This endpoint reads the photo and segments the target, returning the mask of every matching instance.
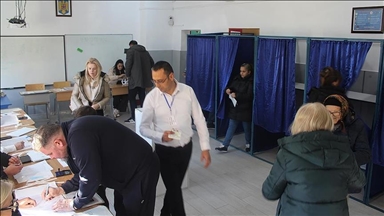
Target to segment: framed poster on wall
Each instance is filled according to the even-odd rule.
[[[56,16],[59,17],[72,17],[72,0],[55,0]]]
[[[384,6],[375,6],[373,7],[356,7],[352,9],[351,33],[384,33],[384,18],[383,14],[384,10]]]

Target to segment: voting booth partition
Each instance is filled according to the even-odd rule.
[[[210,33],[212,34],[189,35],[187,50],[187,66],[186,83],[193,88],[207,118],[210,111],[215,113],[215,129],[211,137],[218,139],[224,136],[228,126],[227,105],[230,101],[224,92],[226,87],[233,77],[239,73],[241,63],[254,63],[254,83],[253,126],[251,154],[263,151],[277,147],[277,139],[289,134],[289,127],[293,120],[296,111],[302,103],[297,103],[298,99],[305,103],[309,89],[319,85],[319,73],[321,69],[327,66],[333,67],[340,71],[344,79],[342,85],[348,91],[356,81],[364,64],[369,61],[367,65],[372,67],[372,59],[379,55],[379,76],[372,130],[370,137],[373,156],[373,162],[367,165],[366,173],[368,182],[365,191],[364,198],[355,198],[368,204],[371,198],[384,192],[384,115],[383,64],[384,40],[335,38],[299,37],[275,36],[259,36],[225,35],[225,33]],[[306,57],[304,62],[305,66],[305,73],[302,77],[302,83],[297,83],[298,77],[297,59],[298,52]],[[298,50],[297,41],[300,41],[307,45],[304,49]],[[373,55],[369,53],[370,49],[376,49]],[[243,132],[240,125],[236,132]],[[299,95],[296,89],[303,90]],[[370,55],[369,60],[365,58]]]

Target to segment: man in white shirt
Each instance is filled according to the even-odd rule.
[[[156,151],[160,160],[161,175],[167,190],[164,199],[163,207],[161,210],[161,215],[174,215],[181,216],[185,215],[181,186],[191,157],[192,149],[192,139],[193,133],[192,126],[192,117],[198,133],[202,152],[200,160],[205,161],[204,167],[207,168],[211,163],[210,153],[209,134],[200,105],[192,88],[184,84],[178,82],[174,77],[174,73],[171,65],[165,61],[158,61],[152,68],[152,79],[157,88],[149,92],[144,100],[142,121],[140,127],[140,133],[154,141],[156,145]]]

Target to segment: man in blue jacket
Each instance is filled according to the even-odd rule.
[[[69,166],[74,174],[73,178],[57,188],[50,188],[42,193],[45,201],[62,194],[77,190],[76,196],[72,199],[67,199],[62,201],[58,201],[52,208],[56,211],[67,211],[79,209],[91,201],[100,184],[113,189],[119,194],[120,200],[115,200],[115,205],[116,215],[153,215],[154,211],[156,188],[159,175],[159,161],[157,155],[152,151],[152,147],[136,133],[117,122],[111,119],[100,116],[86,116],[67,122],[60,124],[50,124],[44,125],[39,128],[34,136],[33,143],[33,148],[53,158],[63,158],[67,160]]]

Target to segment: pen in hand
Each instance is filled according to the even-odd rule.
[[[49,194],[49,184],[47,184],[46,189],[45,195],[45,199],[47,199],[47,197]]]

